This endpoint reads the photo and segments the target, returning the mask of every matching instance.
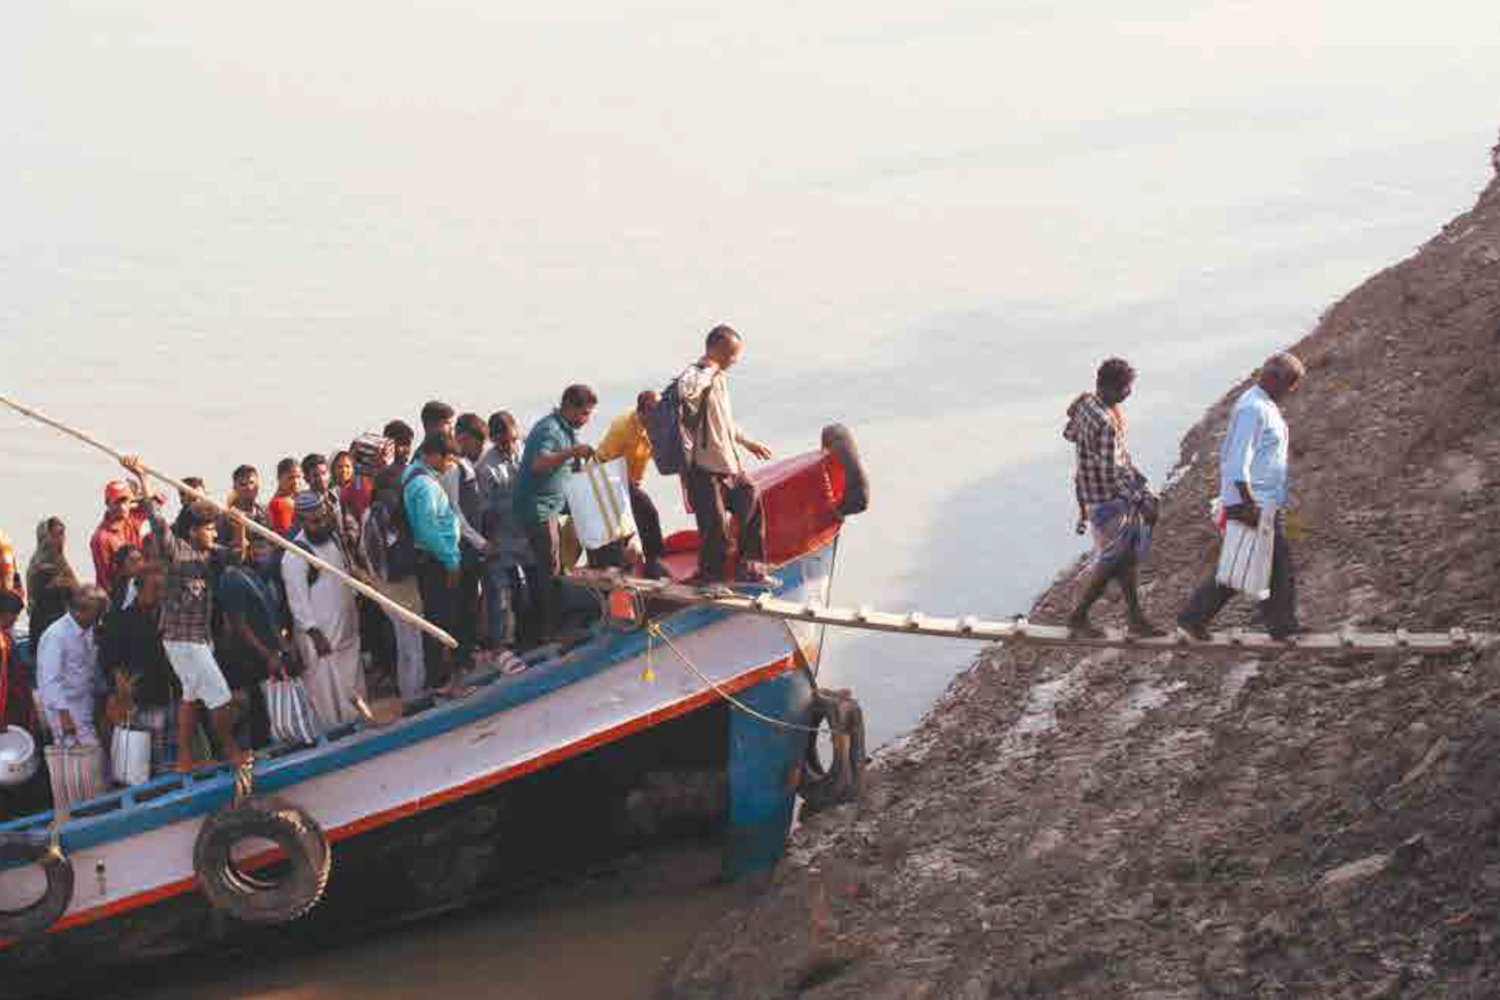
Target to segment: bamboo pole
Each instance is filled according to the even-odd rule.
[[[258,524],[238,511],[214,500],[205,493],[143,463],[139,466],[142,472],[197,500],[205,501],[220,513],[233,519],[247,530],[256,533],[272,544],[307,561],[322,571],[330,574],[392,614],[427,633],[450,649],[457,648],[457,641],[445,631],[386,595],[285,539],[277,533]],[[0,402],[23,415],[57,430],[105,453],[123,463],[125,455],[113,447],[100,441],[84,431],[61,422],[0,393]]]

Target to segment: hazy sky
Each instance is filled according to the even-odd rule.
[[[683,366],[712,322],[732,321],[750,342],[736,392],[743,420],[783,452],[809,447],[826,419],[853,423],[870,458],[878,506],[847,538],[841,592],[852,599],[981,612],[1019,611],[1076,544],[1065,529],[1067,454],[1056,437],[1057,412],[1105,353],[1128,353],[1144,372],[1133,424],[1138,452],[1159,477],[1196,414],[1269,348],[1300,337],[1330,300],[1415,246],[1473,198],[1500,118],[1500,17],[1493,3],[1045,3],[558,5],[330,3],[88,5],[50,1],[11,9],[0,45],[0,385],[221,489],[232,465],[332,446],[438,395],[483,413],[506,405],[531,420],[572,380],[598,383],[610,412]],[[0,416],[7,471],[0,524],[24,539],[39,516],[63,513],[80,557],[109,467],[70,444]],[[962,655],[914,671],[923,679],[885,717],[907,721]],[[933,539],[972,534],[971,558],[932,566]],[[907,651],[862,670],[908,677]]]

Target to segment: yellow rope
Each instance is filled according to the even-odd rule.
[[[672,651],[677,658],[723,699],[735,708],[748,715],[770,725],[793,731],[808,733],[816,733],[817,729],[768,716],[745,704],[698,668],[672,641],[661,629],[657,622],[649,622],[646,627],[648,634],[647,656],[649,672],[650,668],[651,644],[650,637],[658,638]]]

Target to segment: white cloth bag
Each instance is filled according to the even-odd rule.
[[[582,471],[571,473],[564,481],[563,490],[579,541],[586,550],[595,550],[635,535],[637,529],[633,517],[629,496],[629,483],[625,459],[621,457],[606,463],[592,462],[584,463]]]
[[[274,676],[263,682],[270,732],[274,741],[296,744],[310,744],[318,742],[319,724],[301,679],[288,677],[284,672],[279,676]]]
[[[111,779],[118,784],[128,786],[142,784],[151,778],[152,734],[147,730],[118,725],[111,734],[110,769]]]
[[[1232,518],[1227,520],[1216,573],[1216,582],[1240,592],[1257,601],[1269,598],[1277,509],[1275,504],[1263,504],[1259,521],[1254,528]]]

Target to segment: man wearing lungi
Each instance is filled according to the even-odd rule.
[[[1067,622],[1073,635],[1098,639],[1104,633],[1089,621],[1090,610],[1112,581],[1117,581],[1126,603],[1129,635],[1150,638],[1165,634],[1145,617],[1138,596],[1138,571],[1149,550],[1152,530],[1157,516],[1157,498],[1149,489],[1146,477],[1133,465],[1126,444],[1126,424],[1121,406],[1132,390],[1136,371],[1123,359],[1111,358],[1103,362],[1097,371],[1095,392],[1082,394],[1067,409],[1068,421],[1063,436],[1076,446],[1075,490],[1079,508],[1079,531],[1091,530],[1094,544],[1091,574],[1081,599]]]

